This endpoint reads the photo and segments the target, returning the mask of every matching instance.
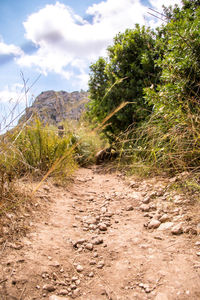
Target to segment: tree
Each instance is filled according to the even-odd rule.
[[[99,58],[97,62],[90,66],[90,71],[89,90],[91,101],[89,105],[89,110],[88,114],[91,119],[100,122],[114,110],[123,102],[130,102],[125,107],[115,114],[113,115],[105,129],[106,134],[111,139],[120,132],[125,130],[129,125],[133,124],[137,127],[140,123],[146,119],[151,112],[152,106],[145,102],[143,95],[143,88],[157,82],[157,76],[158,68],[156,68],[154,63],[155,53],[155,37],[154,32],[147,28],[136,25],[135,29],[132,30],[128,29],[123,33],[119,33],[114,39],[114,44],[107,49],[108,55],[108,59]]]

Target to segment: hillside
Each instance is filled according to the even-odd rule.
[[[65,91],[61,91],[57,92],[52,90],[43,92],[38,96],[36,98],[32,106],[26,109],[26,113],[21,117],[19,122],[25,121],[23,120],[28,119],[33,115],[37,115],[42,122],[50,124],[55,125],[66,119],[70,119],[77,120],[79,119],[81,114],[85,108],[85,104],[89,101],[87,92],[80,92],[76,91],[69,93]]]

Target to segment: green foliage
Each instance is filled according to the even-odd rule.
[[[148,122],[143,123],[138,132],[132,141],[133,145],[133,160],[141,162],[146,165],[151,165],[151,170],[164,170],[173,173],[179,172],[185,170],[193,170],[198,171],[200,159],[200,128],[199,107],[200,91],[199,87],[200,77],[200,52],[199,48],[200,42],[200,8],[196,1],[189,2],[184,0],[184,5],[182,9],[178,8],[166,10],[168,18],[168,23],[159,29],[156,42],[156,48],[159,49],[159,57],[156,61],[157,66],[162,70],[159,84],[145,89],[145,98],[148,103],[153,106],[153,111],[151,117]]]
[[[92,129],[90,125],[85,121],[81,121],[78,123],[72,123],[66,122],[65,124],[65,128],[66,132],[70,132],[71,136],[71,142],[74,148],[74,157],[77,162],[80,166],[84,166],[89,165],[95,162],[95,155],[100,149],[104,148],[107,144],[107,142],[104,136],[100,134],[95,130]]]
[[[140,28],[137,24],[134,30],[127,30],[123,33],[118,34],[114,39],[114,45],[107,48],[108,54],[108,59],[99,58],[97,62],[90,67],[91,72],[90,74],[89,89],[91,101],[89,105],[89,110],[88,114],[91,119],[100,123],[123,102],[129,102],[129,104],[112,116],[109,123],[104,130],[109,138],[112,140],[112,134],[115,138],[121,131],[126,129],[129,125],[134,123],[136,127],[143,121],[144,121],[151,112],[151,105],[147,104],[143,96],[143,88],[157,81],[155,74],[157,70],[154,64],[155,53],[154,49],[155,39],[154,33],[144,27]]]

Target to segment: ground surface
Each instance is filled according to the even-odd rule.
[[[53,300],[77,298],[85,300],[124,299],[154,299],[158,300],[185,299],[200,299],[200,238],[198,230],[198,219],[192,224],[188,215],[188,209],[181,204],[190,205],[184,195],[177,195],[166,193],[166,187],[168,183],[164,180],[136,181],[127,182],[120,174],[105,174],[97,169],[79,169],[74,178],[74,183],[66,188],[57,187],[52,184],[44,184],[37,193],[37,201],[35,205],[37,212],[36,221],[30,221],[31,229],[25,237],[13,243],[9,242],[3,244],[1,248],[0,289],[0,300],[23,299],[46,299]],[[12,214],[7,217],[12,219]]]

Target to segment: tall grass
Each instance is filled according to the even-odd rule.
[[[184,111],[184,114],[178,116],[174,114],[152,113],[150,119],[141,125],[137,130],[130,128],[119,136],[117,143],[122,155],[121,165],[128,166],[129,170],[151,175],[164,172],[170,175],[185,171],[200,172],[200,118],[198,112],[192,113],[188,106],[187,111]]]

